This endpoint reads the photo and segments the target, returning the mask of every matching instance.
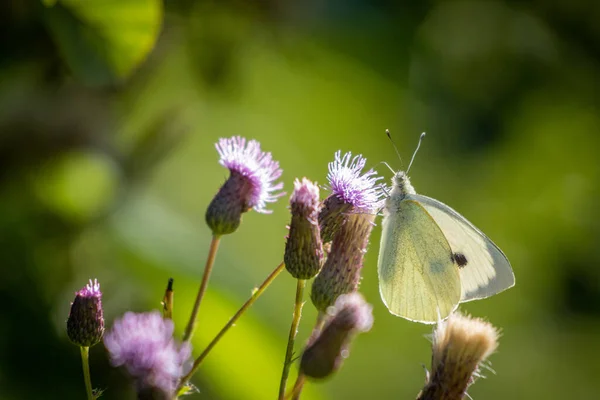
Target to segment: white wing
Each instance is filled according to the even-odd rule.
[[[444,204],[432,198],[416,194],[407,196],[420,203],[437,223],[447,239],[458,262],[462,289],[461,302],[485,298],[503,291],[515,285],[515,279],[511,266],[507,258],[501,250],[483,233],[456,211]]]
[[[384,218],[378,264],[380,294],[384,303],[392,314],[414,321],[425,323],[435,323],[441,318],[447,317],[459,304],[461,292],[460,280],[458,269],[452,260],[452,250],[443,233],[429,214],[418,202],[409,199],[400,201]]]

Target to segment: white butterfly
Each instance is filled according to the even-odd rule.
[[[460,303],[489,297],[514,286],[515,278],[507,257],[488,237],[457,212],[439,201],[416,193],[406,173],[400,170],[392,179],[392,189],[385,202],[380,249],[378,261],[379,287],[382,300],[392,314],[420,323],[433,323],[448,316]],[[409,170],[423,137],[423,133],[407,171]]]

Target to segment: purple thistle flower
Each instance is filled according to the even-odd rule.
[[[126,312],[122,318],[115,321],[111,330],[104,336],[104,343],[110,355],[111,363],[114,367],[124,366],[128,372],[135,380],[138,393],[153,393],[153,396],[168,399],[172,398],[179,379],[184,373],[183,368],[191,353],[191,348],[188,343],[181,345],[177,344],[173,337],[174,326],[171,320],[163,318],[160,312],[154,311],[146,313],[140,313]]]
[[[311,338],[302,355],[300,367],[302,373],[307,377],[319,379],[327,377],[340,368],[343,360],[349,356],[348,349],[350,341],[357,333],[369,331],[373,323],[372,306],[366,303],[364,299],[358,292],[340,296],[333,307],[328,308],[327,313],[329,320],[321,332]]]
[[[210,204],[206,214],[206,220],[215,235],[219,235],[233,233],[239,226],[242,214],[253,208],[256,212],[271,213],[266,208],[266,203],[274,202],[285,193],[279,192],[283,187],[283,183],[273,183],[281,176],[282,171],[279,167],[279,163],[273,160],[271,153],[261,151],[260,143],[254,140],[247,142],[245,138],[237,137],[219,139],[216,148],[220,156],[219,163],[230,170],[230,176]]]
[[[318,216],[320,208],[319,187],[304,177],[300,182],[297,178],[294,183],[294,190],[290,199],[290,205],[292,216],[284,256],[284,261],[286,268],[295,279],[309,279],[315,276],[321,268],[323,259],[323,249],[318,221]]]
[[[341,151],[336,151],[334,162],[329,163],[329,172],[327,176],[332,193],[345,203],[350,204],[356,208],[362,210],[376,210],[381,200],[381,191],[376,185],[378,180],[383,179],[377,176],[375,171],[372,168],[363,174],[361,174],[367,160],[361,154],[353,157],[351,151],[341,156]]]
[[[90,279],[88,284],[76,293],[76,296],[71,306],[70,313],[67,322],[67,333],[70,340],[75,344],[81,347],[91,347],[100,341],[104,333],[104,322],[102,304],[101,300],[102,296],[99,283]]]
[[[371,169],[364,173],[362,171],[366,164],[366,158],[359,155],[353,157],[351,152],[346,153],[342,156],[338,150],[335,154],[335,160],[328,165],[329,172],[327,177],[332,194],[324,201],[324,205],[319,217],[322,238],[325,243],[331,241],[335,232],[343,224],[348,213],[374,213],[380,208],[383,192],[377,182],[382,178],[377,176],[375,171]]]

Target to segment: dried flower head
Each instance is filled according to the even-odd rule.
[[[139,395],[147,398],[151,394],[156,398],[166,398],[171,399],[176,388],[177,382],[184,373],[183,368],[184,364],[191,355],[191,349],[188,343],[181,345],[177,344],[173,337],[174,326],[172,320],[164,319],[159,311],[144,313],[126,312],[122,318],[115,321],[112,328],[104,337],[104,343],[110,355],[111,364],[116,367],[124,366],[135,381],[137,390]]]
[[[357,333],[369,331],[373,323],[372,306],[366,303],[364,299],[358,292],[338,297],[334,306],[327,310],[329,321],[318,335],[312,339],[302,354],[300,369],[305,376],[318,379],[327,377],[340,368],[343,361],[349,354],[348,348],[351,340]]]
[[[335,160],[328,165],[328,181],[332,193],[324,202],[323,208],[319,216],[319,220],[323,242],[331,241],[336,231],[344,224],[346,215],[354,213],[375,213],[380,207],[383,193],[377,182],[382,178],[377,176],[375,171],[371,169],[364,173],[362,171],[366,164],[366,159],[360,155],[354,156],[349,152],[342,155],[339,150],[335,155]]]
[[[283,188],[283,183],[274,184],[275,180],[281,176],[282,171],[279,167],[279,163],[272,159],[271,153],[261,151],[259,142],[251,140],[247,143],[245,138],[237,136],[230,138],[221,138],[216,145],[217,150],[220,156],[220,164],[229,169],[230,175],[210,204],[206,213],[206,219],[207,223],[215,235],[220,235],[232,233],[240,226],[242,214],[252,209],[262,213],[270,213],[266,208],[266,203],[275,201],[285,193],[277,192]]]
[[[312,302],[318,310],[324,311],[335,302],[340,295],[356,291],[360,282],[364,256],[366,252],[371,232],[374,224],[375,214],[356,213],[347,215],[345,223],[339,228],[335,235],[323,267],[313,282],[311,293]]]
[[[284,261],[286,268],[295,279],[309,279],[315,276],[321,268],[323,259],[323,249],[318,221],[318,216],[320,208],[319,187],[304,177],[301,182],[296,178],[293,192],[290,199],[290,205],[292,216],[289,233],[285,248]]]
[[[101,300],[102,294],[100,290],[100,284],[95,280],[90,280],[88,284],[76,293],[76,296],[71,306],[70,313],[67,322],[67,333],[70,340],[75,344],[82,347],[91,347],[100,341],[104,333],[104,322],[102,304]]]
[[[439,322],[433,333],[432,358],[432,370],[428,377],[428,381],[418,397],[422,400],[456,400],[463,399],[468,388],[479,375],[479,368],[481,364],[498,346],[498,330],[489,323],[478,318],[472,318],[455,312],[445,320]]]

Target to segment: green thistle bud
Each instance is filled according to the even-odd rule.
[[[320,207],[319,187],[304,177],[301,182],[296,179],[293,192],[290,199],[290,205],[292,216],[289,233],[285,248],[284,261],[286,268],[295,279],[309,279],[315,276],[321,268],[323,257],[323,248],[320,235],[319,225],[317,221]]]
[[[327,312],[330,320],[316,337],[312,338],[302,355],[300,366],[301,373],[309,378],[320,379],[328,377],[340,368],[344,359],[349,356],[348,347],[356,333],[369,331],[373,323],[372,308],[358,292],[350,294],[341,296],[337,300],[334,307],[330,307]]]
[[[76,296],[72,304],[69,316],[67,322],[67,333],[70,340],[75,344],[81,347],[91,347],[100,341],[104,333],[104,322],[102,305],[101,300],[102,294],[100,290],[100,286],[97,280],[90,280],[89,284],[76,293]]]

